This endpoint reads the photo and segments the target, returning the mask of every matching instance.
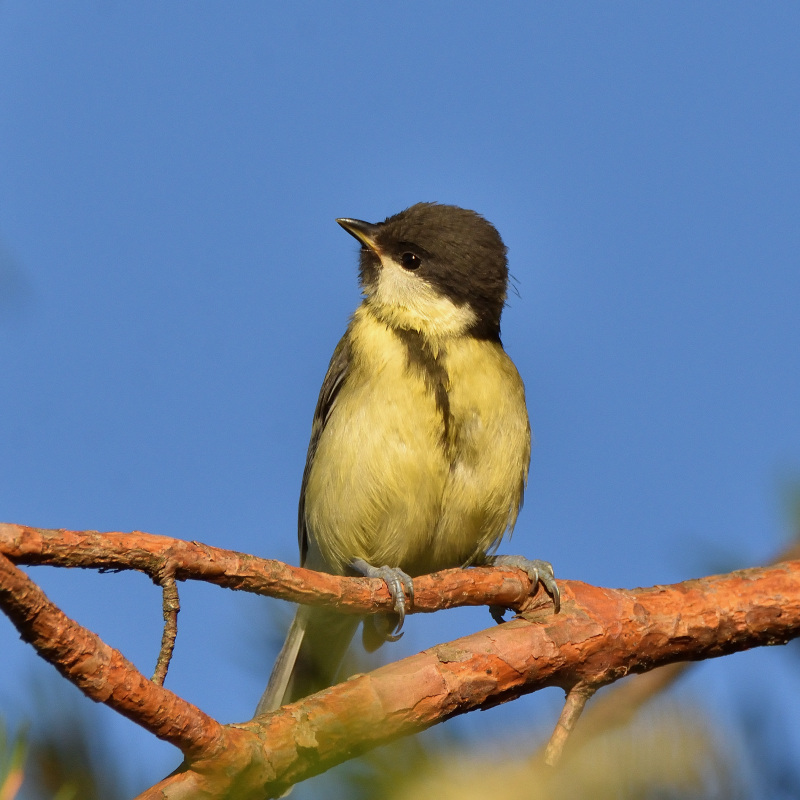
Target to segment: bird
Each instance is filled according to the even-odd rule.
[[[334,574],[383,578],[394,600],[394,611],[361,617],[322,607],[299,606],[255,714],[270,712],[331,685],[359,622],[363,621],[363,646],[369,651],[400,637],[406,609],[413,604],[413,578],[443,569],[476,565],[516,566],[526,570],[535,586],[540,581],[559,609],[559,591],[549,562],[494,554],[503,536],[512,532],[522,503],[529,470],[531,433],[522,378],[501,344],[500,324],[508,287],[507,250],[496,228],[477,212],[452,205],[422,201],[376,224],[344,217],[335,221],[360,243],[359,276],[363,297],[333,353],[316,405],[299,499],[298,532],[301,567]]]

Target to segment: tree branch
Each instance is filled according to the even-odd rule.
[[[70,619],[47,598],[42,590],[4,556],[0,554],[0,606],[15,625],[24,641],[32,645],[40,655],[92,699],[105,704],[144,727],[158,737],[179,747],[188,755],[200,756],[213,749],[221,738],[222,726],[191,704],[150,681],[116,650],[106,644],[96,635]]]
[[[585,746],[594,739],[612,730],[627,725],[644,706],[676,683],[695,662],[682,661],[669,664],[651,671],[632,675],[609,691],[599,694],[580,718],[582,723],[569,735],[569,749],[577,749]],[[772,565],[800,559],[800,542],[794,542],[766,563]],[[555,754],[556,758],[566,742],[562,740],[558,742],[559,750],[552,751],[553,741],[559,729],[558,724],[548,745],[533,755],[532,760],[549,763]]]
[[[384,582],[380,579],[348,578],[317,572],[238,552],[136,531],[132,533],[56,530],[0,523],[0,552],[17,564],[91,568],[105,570],[135,570],[143,572],[160,585],[165,565],[169,563],[176,580],[201,580],[224,587],[311,605],[322,605],[358,614],[393,609],[393,601]],[[413,612],[430,612],[458,606],[494,604],[517,610],[523,607],[530,597],[531,581],[523,571],[515,569],[473,568],[467,570],[449,570],[415,579],[415,598]]]
[[[596,688],[633,672],[641,672],[676,661],[717,657],[756,646],[782,644],[800,634],[800,561],[765,569],[754,569],[677,584],[630,591],[603,589],[572,581],[560,581],[564,603],[562,613],[554,617],[546,606],[502,625],[420,653],[350,680],[265,716],[234,727],[265,744],[236,788],[237,798],[277,797],[290,785],[386,741],[421,730],[443,720],[479,708],[486,708],[548,686]],[[200,773],[187,761],[183,771],[141,795],[140,800],[180,798],[183,780],[197,780]]]
[[[585,695],[632,672],[644,672],[660,665],[719,656],[760,645],[781,644],[800,634],[800,561],[664,586],[629,591],[598,588],[572,581],[559,581],[563,599],[562,612],[555,617],[548,597],[525,598],[531,584],[522,572],[491,569],[453,570],[417,579],[416,611],[475,603],[514,605],[524,611],[522,617],[358,676],[276,712],[242,724],[222,726],[190,704],[149,681],[113,649],[61,613],[22,572],[5,559],[0,562],[0,602],[28,642],[92,698],[106,703],[184,751],[184,766],[140,797],[147,798],[219,797],[228,791],[243,799],[280,795],[288,786],[388,740],[419,731],[458,714],[498,704],[544,687],[558,685],[572,694],[562,719],[565,731],[574,723]],[[390,601],[382,582],[322,575],[232,552],[145,534],[107,534],[47,531],[4,524],[0,529],[0,549],[19,562],[138,569],[156,577],[168,562],[177,579],[198,578],[234,588],[293,599],[312,600],[319,587],[343,609],[362,612],[387,607]]]

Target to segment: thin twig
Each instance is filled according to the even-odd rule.
[[[174,562],[168,561],[161,574],[159,582],[162,588],[162,607],[164,622],[161,644],[155,671],[151,680],[159,686],[163,686],[173,654],[177,633],[177,619],[180,608],[180,602],[175,577],[175,567]]]
[[[583,682],[579,682],[569,690],[558,721],[548,743],[544,757],[545,763],[549,766],[556,766],[562,754],[564,746],[583,710],[587,701],[593,696],[597,687]]]

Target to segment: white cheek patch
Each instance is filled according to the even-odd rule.
[[[382,316],[395,325],[419,330],[433,336],[450,336],[462,334],[478,320],[469,305],[457,305],[416,274],[405,269],[387,256],[381,256],[381,267],[369,299]]]

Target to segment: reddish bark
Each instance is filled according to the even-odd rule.
[[[97,636],[69,618],[49,600],[38,586],[4,556],[0,555],[0,605],[20,632],[22,638],[33,646],[41,656],[52,664],[91,699],[104,703],[149,730],[155,735],[181,748],[184,752],[199,755],[212,749],[221,736],[222,726],[194,706],[167,690],[151,682],[115,649],[107,645]]]
[[[643,672],[664,664],[714,657],[760,645],[781,644],[800,634],[800,561],[666,586],[628,591],[607,589],[561,580],[562,612],[554,617],[549,598],[540,595],[523,603],[521,590],[531,587],[523,573],[488,569],[451,571],[418,579],[416,610],[478,602],[471,589],[478,587],[482,603],[525,605],[524,617],[431,649],[343,683],[269,715],[238,725],[222,726],[186,702],[144,678],[121,655],[61,613],[22,572],[2,558],[0,602],[26,639],[90,696],[108,704],[183,750],[186,760],[181,771],[144,793],[141,798],[217,797],[232,789],[240,799],[279,795],[289,785],[390,739],[418,731],[450,717],[503,702],[553,684],[585,693],[632,672]],[[0,527],[0,549],[18,562],[140,569],[157,577],[167,564],[181,580],[193,577],[235,588],[303,600],[319,588],[351,611],[385,608],[390,600],[379,582],[324,576],[231,552],[144,534],[107,534],[45,531],[8,525]],[[573,692],[571,718],[579,711],[580,697]],[[313,590],[302,584],[307,575]]]
[[[146,573],[157,582],[166,569],[172,569],[176,580],[196,579],[225,587],[307,604],[332,606],[355,613],[392,608],[393,603],[384,582],[377,579],[354,579],[324,574],[238,552],[141,532],[130,533],[39,529],[27,526],[0,523],[0,551],[17,564],[136,570]],[[456,606],[495,604],[516,609],[529,599],[531,582],[522,571],[479,568],[467,570],[451,570],[415,579],[415,612],[430,612]]]
[[[576,582],[560,582],[564,604],[556,617],[545,607],[502,625],[429,650],[352,679],[260,719],[238,726],[266,744],[259,756],[259,769],[250,773],[256,782],[237,785],[237,798],[262,797],[266,787],[258,783],[267,779],[269,796],[278,796],[288,786],[382,742],[423,729],[445,719],[478,708],[485,708],[550,685],[597,687],[633,672],[645,671],[666,663],[719,656],[760,645],[781,644],[800,634],[800,562],[792,562],[769,569],[748,570],[664,587],[628,591],[603,589]],[[180,775],[168,784],[160,784],[142,795],[141,799],[180,797]],[[198,779],[190,768],[186,775]]]

